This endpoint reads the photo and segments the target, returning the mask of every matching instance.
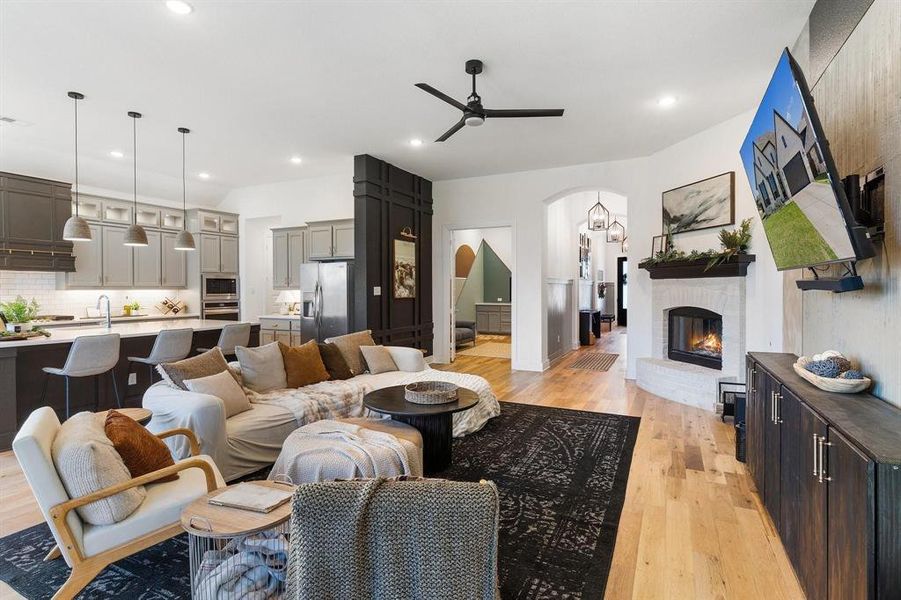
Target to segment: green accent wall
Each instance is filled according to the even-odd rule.
[[[483,302],[498,302],[498,297],[503,302],[510,302],[510,284],[512,275],[511,271],[486,242],[482,240],[480,244],[470,271],[456,300],[456,319],[476,321],[476,303]]]

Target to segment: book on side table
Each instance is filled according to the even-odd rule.
[[[268,513],[290,500],[294,491],[293,486],[286,486],[284,490],[264,485],[260,485],[254,482],[244,482],[230,487],[224,492],[209,499],[209,504],[226,507],[247,510],[262,513]]]

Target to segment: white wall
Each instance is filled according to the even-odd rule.
[[[354,218],[353,179],[353,164],[349,160],[345,173],[331,176],[297,180],[239,188],[231,191],[217,208],[221,210],[239,214],[241,237],[239,262],[242,294],[241,308],[244,318],[252,319],[275,310],[274,300],[275,294],[272,289],[272,241],[270,227],[302,226],[311,221]]]
[[[651,237],[661,233],[661,191],[730,170],[736,171],[736,220],[756,214],[749,187],[743,176],[738,151],[754,113],[748,111],[648,157],[466,179],[434,182],[435,213],[433,221],[435,339],[447,339],[448,310],[442,299],[449,297],[450,229],[510,224],[513,228],[514,294],[512,368],[538,371],[547,367],[546,316],[543,282],[553,268],[544,262],[548,257],[548,219],[548,204],[576,192],[601,189],[627,197],[629,208],[630,315],[628,331],[627,377],[634,378],[636,357],[650,356],[650,280],[646,271],[637,269],[637,264],[650,253]],[[748,284],[748,347],[752,350],[782,350],[781,306],[782,279],[776,271],[757,218],[753,248],[758,262],[750,268]],[[676,245],[688,249],[718,247],[716,230],[685,234],[676,238]],[[446,349],[436,349],[436,361],[447,360]]]

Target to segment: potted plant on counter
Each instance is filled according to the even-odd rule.
[[[6,330],[12,333],[24,333],[32,330],[33,326],[32,322],[38,314],[40,306],[33,297],[29,302],[21,296],[17,296],[14,300],[7,302],[0,303],[0,311],[6,324]]]

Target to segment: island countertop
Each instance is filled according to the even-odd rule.
[[[28,347],[51,344],[69,343],[82,336],[99,335],[110,333],[117,333],[123,338],[143,337],[155,335],[164,330],[188,328],[192,329],[196,332],[222,329],[226,325],[236,323],[231,321],[194,318],[192,319],[180,319],[128,322],[114,321],[110,329],[95,324],[83,326],[73,325],[48,329],[51,337],[36,337],[25,340],[11,341],[5,342],[0,340],[0,348]]]

